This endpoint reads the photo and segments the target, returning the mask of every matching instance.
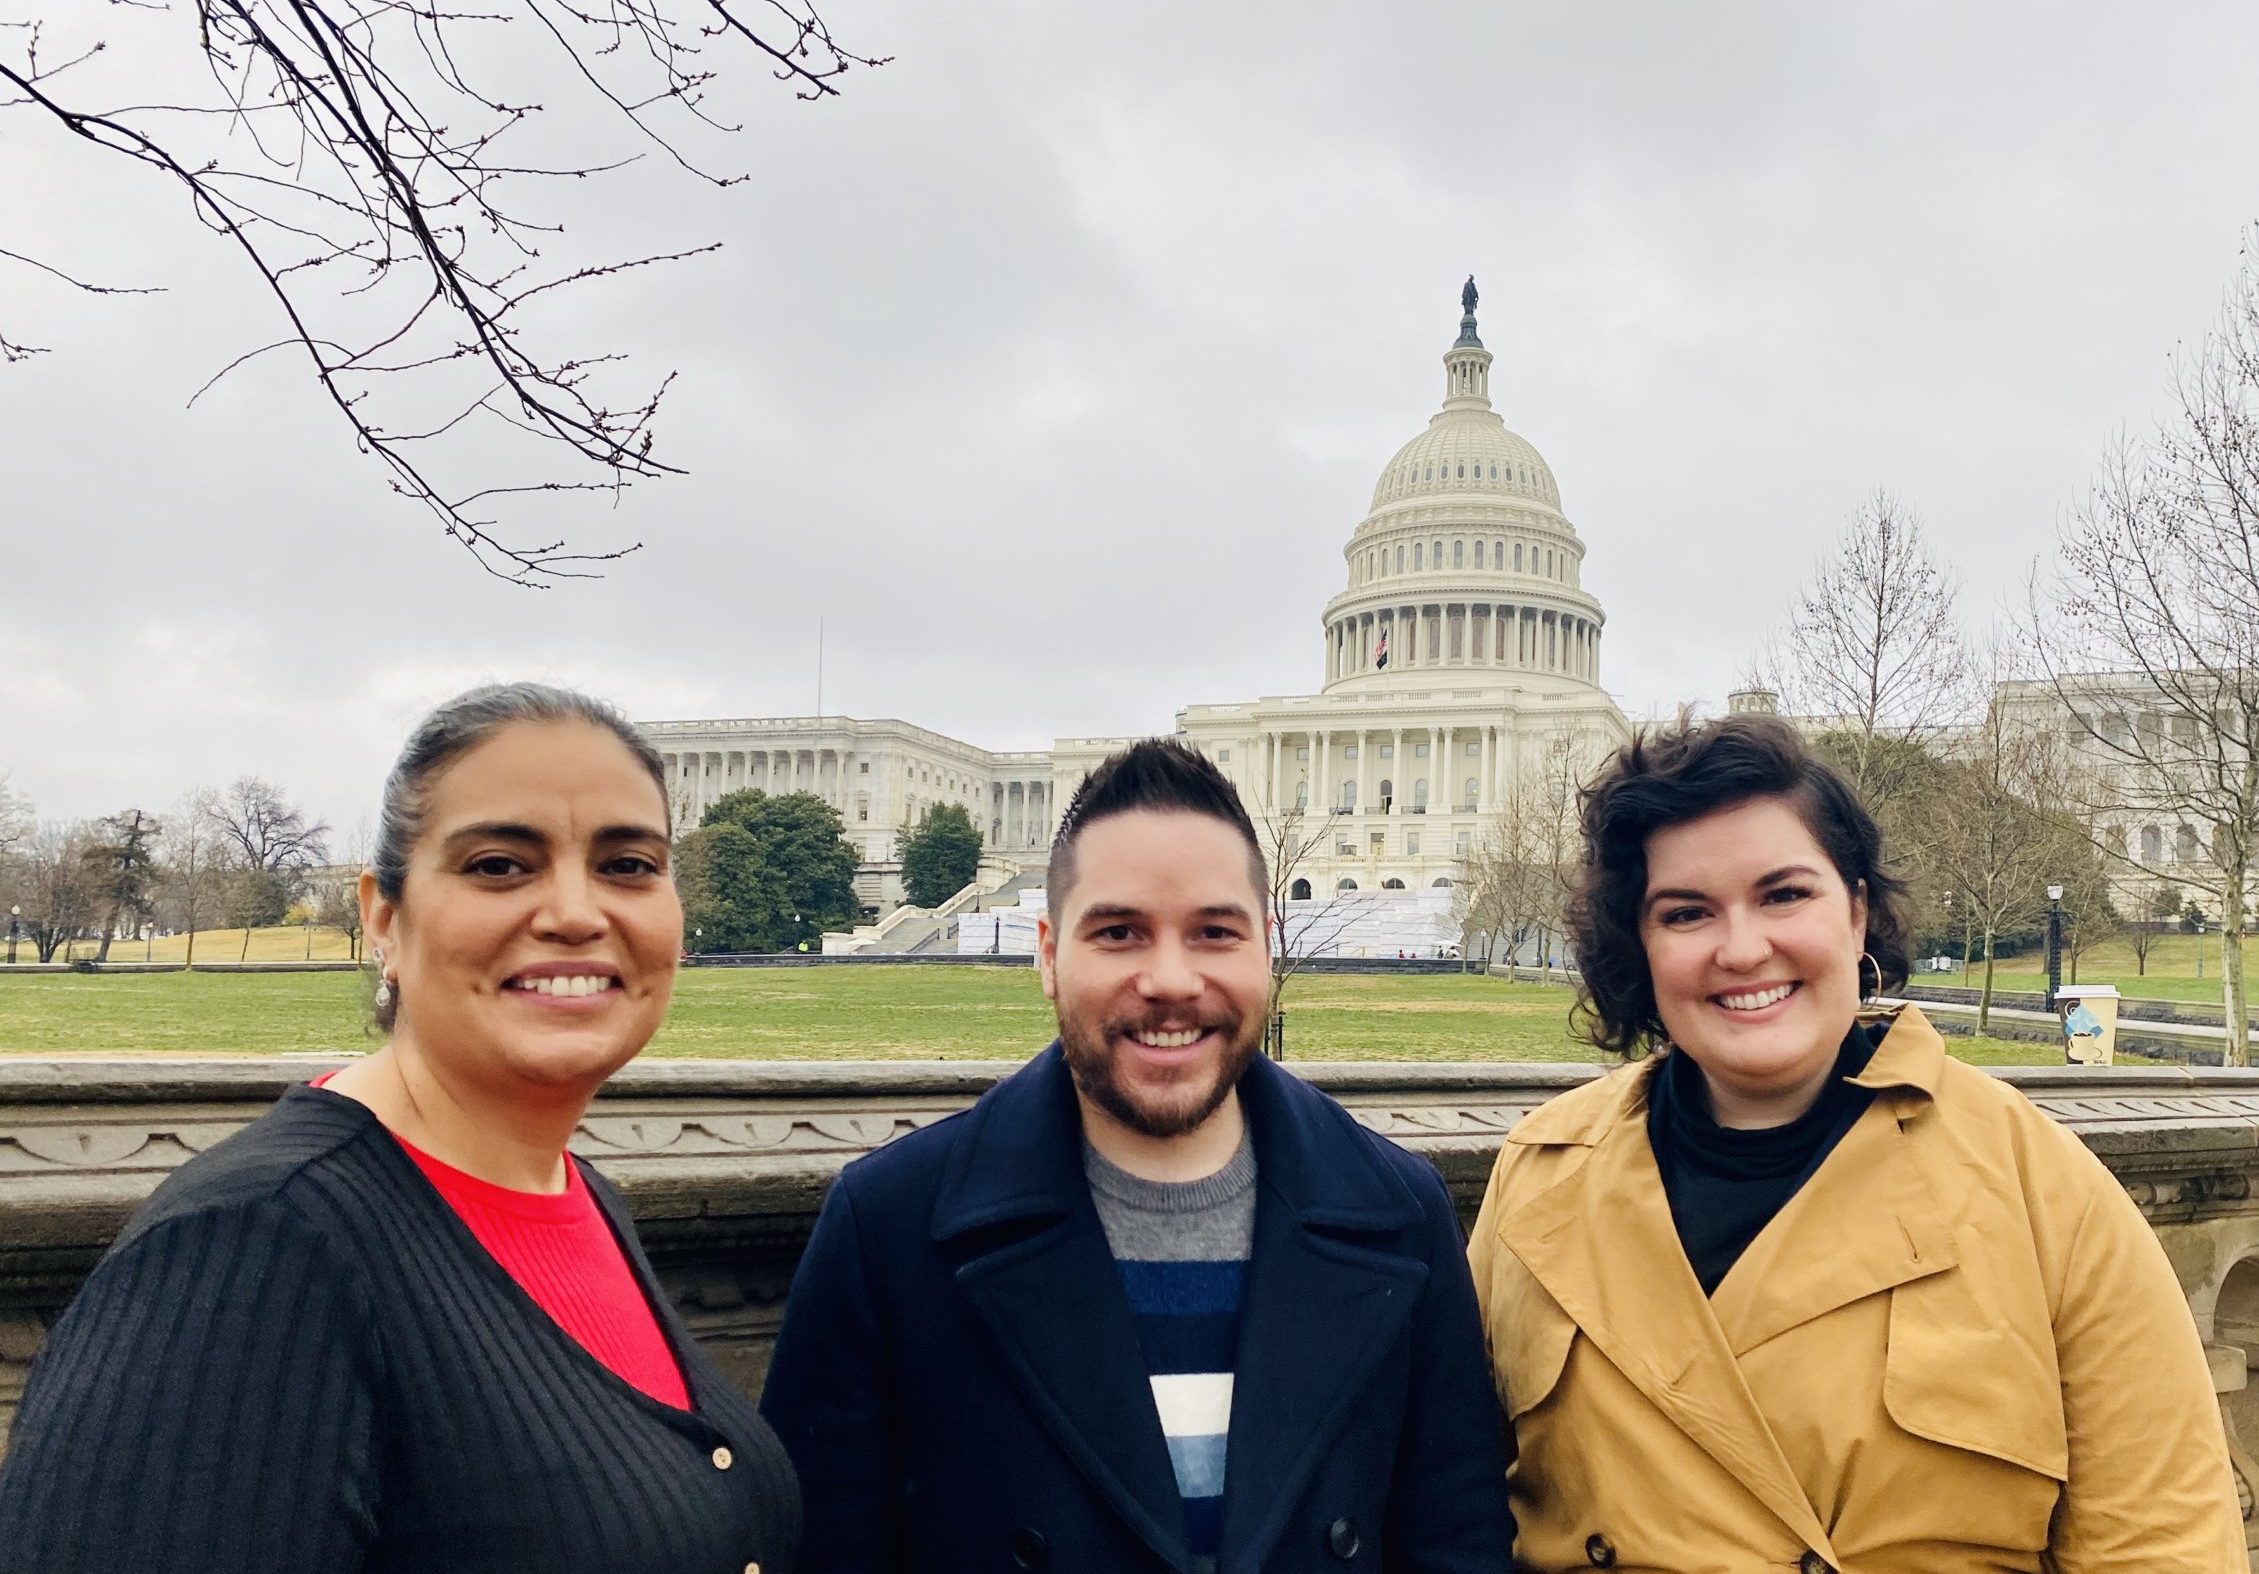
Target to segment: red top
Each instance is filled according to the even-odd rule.
[[[691,1405],[680,1367],[622,1247],[571,1158],[566,1159],[567,1190],[555,1195],[517,1191],[475,1177],[423,1152],[394,1133],[398,1143],[486,1250],[557,1324],[617,1376],[658,1401],[686,1411]]]

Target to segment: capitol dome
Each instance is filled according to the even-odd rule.
[[[1493,410],[1487,385],[1493,357],[1478,336],[1474,280],[1463,291],[1459,337],[1444,354],[1445,398],[1425,428],[1399,449],[1378,476],[1368,512],[1345,546],[1348,586],[1325,610],[1327,688],[1381,689],[1416,683],[1463,683],[1470,668],[1509,673],[1524,687],[1597,687],[1601,608],[1581,584],[1585,546],[1561,510],[1557,481],[1543,457]]]
[[[1469,398],[1453,397],[1430,421],[1429,427],[1408,441],[1390,461],[1375,484],[1370,507],[1375,513],[1391,502],[1458,493],[1471,493],[1527,499],[1558,509],[1560,500],[1555,479],[1544,459],[1528,441],[1506,427],[1484,394]]]
[[[1557,510],[1560,496],[1550,468],[1529,441],[1507,428],[1488,398],[1489,352],[1481,345],[1471,300],[1462,319],[1460,337],[1446,357],[1446,401],[1424,430],[1402,446],[1381,473],[1369,505],[1375,514],[1391,503],[1461,494],[1529,500]]]
[[[1559,495],[1552,472],[1535,448],[1488,410],[1463,412],[1445,411],[1436,414],[1429,428],[1404,445],[1380,474],[1370,505],[1375,512],[1393,501],[1452,493],[1483,493],[1531,499],[1558,509]]]

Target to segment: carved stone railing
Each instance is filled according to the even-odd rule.
[[[621,1072],[591,1108],[572,1146],[622,1188],[665,1287],[698,1336],[748,1391],[758,1391],[792,1271],[830,1180],[848,1160],[966,1106],[1013,1064],[649,1061]],[[0,1062],[0,1440],[40,1338],[131,1212],[173,1168],[251,1121],[286,1087],[333,1063],[304,1060]],[[2240,1439],[2259,1438],[2259,1392],[2246,1388],[2246,1372],[2259,1357],[2259,1071],[2129,1067],[2014,1069],[1996,1073],[2077,1134],[2113,1170],[2157,1230],[2204,1332],[2241,1469],[2252,1471]],[[1327,1063],[1292,1068],[1342,1100],[1364,1124],[1435,1163],[1470,1220],[1503,1136],[1530,1109],[1601,1070],[1575,1065]]]

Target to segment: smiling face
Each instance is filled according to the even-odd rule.
[[[671,878],[664,800],[650,774],[619,740],[595,724],[568,722],[510,724],[450,764],[431,782],[399,902],[388,901],[362,877],[368,939],[382,954],[401,1001],[392,1045],[484,1087],[593,1088],[647,1044],[667,1009],[680,951],[683,915]]]
[[[1728,1126],[1766,1126],[1791,1121],[1815,1100],[1857,1013],[1867,908],[1862,893],[1851,891],[1788,799],[1764,796],[1659,830],[1646,843],[1647,883],[1640,928],[1659,1014],[1672,1042],[1703,1071],[1716,1119]]]
[[[1237,828],[1208,814],[1137,809],[1096,820],[1075,837],[1072,883],[1039,928],[1039,961],[1045,993],[1057,1009],[1061,1042],[1086,1108],[1146,1138],[1176,1138],[1198,1129],[1225,1104],[1262,1039],[1270,981],[1263,898],[1252,877],[1248,844]]]

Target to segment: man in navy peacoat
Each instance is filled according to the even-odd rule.
[[[1130,761],[1127,787],[1100,768],[1069,810],[1054,863],[1043,979],[1060,1012],[1062,1039],[958,1114],[857,1160],[833,1186],[796,1279],[762,1404],[800,1472],[808,1521],[800,1574],[948,1574],[1047,1567],[1065,1574],[1281,1574],[1342,1568],[1421,1574],[1503,1574],[1511,1548],[1502,1434],[1460,1232],[1447,1192],[1431,1166],[1357,1125],[1335,1101],[1251,1051],[1260,1028],[1232,1008],[1232,906],[1260,900],[1209,886],[1250,881],[1234,845],[1254,840],[1234,795],[1229,836],[1202,851],[1203,783],[1174,755]],[[1172,1338],[1132,1297],[1154,1265],[1129,1264],[1091,1167],[1117,1116],[1161,1143],[1192,1140],[1184,1121],[1145,1120],[1156,1100],[1182,1085],[1211,1035],[1250,1050],[1225,1057],[1201,1131],[1226,1115],[1254,1196],[1242,1239],[1219,1436],[1187,1439],[1167,1417],[1178,1380],[1159,1375]],[[1134,1045],[1081,1021],[1076,1003],[1109,966],[1130,980]],[[1138,810],[1140,771],[1169,778],[1161,813]],[[1134,853],[1121,878],[1107,885],[1104,860]],[[1087,942],[1099,959],[1086,966],[1066,953]],[[1172,902],[1192,903],[1178,942]]]

